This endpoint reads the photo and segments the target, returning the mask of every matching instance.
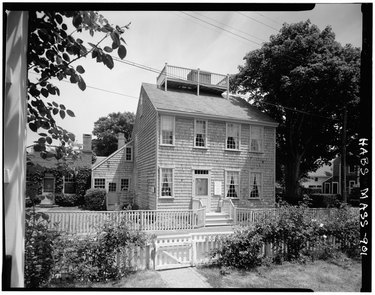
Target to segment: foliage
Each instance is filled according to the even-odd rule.
[[[54,241],[58,236],[59,234],[53,231],[47,229],[47,225],[49,222],[49,216],[44,213],[37,213],[27,210],[25,216],[26,225],[25,228],[25,284],[26,288],[37,288],[44,287],[49,282],[50,276],[54,263],[53,251]]]
[[[87,190],[90,189],[91,185],[91,168],[79,168],[75,177],[76,187],[76,194],[78,198],[77,201],[77,205],[82,205],[84,202],[84,197],[86,193]]]
[[[241,269],[250,269],[260,265],[262,260],[260,254],[260,250],[263,244],[262,241],[262,237],[251,228],[246,228],[237,230],[234,234],[220,238],[223,246],[221,248],[215,249],[212,253],[212,257],[217,257],[216,263],[222,267],[235,267]]]
[[[111,25],[108,20],[98,13],[93,11],[29,11],[29,26],[28,51],[27,55],[28,69],[38,76],[34,79],[28,79],[27,122],[31,131],[36,132],[41,128],[46,131],[39,133],[40,138],[35,143],[35,150],[41,152],[41,157],[53,156],[59,159],[68,154],[74,154],[71,144],[75,139],[74,135],[56,124],[55,116],[59,116],[63,120],[67,115],[74,118],[75,114],[72,110],[67,109],[65,105],[54,102],[56,101],[47,102],[47,98],[60,94],[60,89],[51,83],[52,77],[59,80],[68,79],[72,83],[77,85],[83,92],[87,87],[82,75],[85,71],[82,65],[76,65],[76,61],[89,55],[98,62],[103,64],[111,70],[114,66],[113,57],[109,54],[115,50],[122,60],[126,55],[125,41],[122,37],[125,28],[128,29],[130,24],[122,27]],[[93,38],[95,33],[104,36],[95,44],[88,42],[86,46],[83,40],[75,36],[87,30]],[[59,140],[62,144],[56,147],[54,151],[47,152],[46,145],[51,145],[53,140]],[[112,41],[110,46],[101,47],[101,43],[108,38]],[[85,48],[88,44],[90,49]]]
[[[279,124],[277,135],[277,166],[278,178],[284,182],[286,187],[286,196],[291,203],[297,204],[299,179],[309,171],[314,171],[322,164],[332,159],[339,150],[344,109],[348,109],[348,144],[357,138],[358,111],[360,66],[360,48],[354,48],[350,45],[342,46],[336,41],[332,29],[328,27],[321,31],[309,21],[292,24],[284,24],[279,33],[270,37],[270,41],[263,44],[261,48],[248,53],[245,58],[245,66],[239,66],[239,73],[232,78],[231,84],[232,90],[250,94],[250,99],[253,104],[276,120]]]
[[[106,210],[106,191],[107,190],[103,189],[93,188],[95,189],[88,189],[84,197],[84,206],[83,204],[84,209],[89,210],[99,211]]]
[[[61,236],[58,242],[55,250],[57,261],[55,272],[59,273],[67,271],[74,281],[86,282],[104,282],[109,280],[118,279],[126,275],[130,271],[127,267],[117,262],[117,257],[121,256],[124,260],[128,259],[125,249],[129,247],[136,247],[134,246],[144,247],[147,243],[150,237],[143,232],[131,230],[125,221],[121,221],[118,225],[114,225],[110,222],[106,223],[101,231],[97,234],[83,237],[78,239],[66,236]]]
[[[108,156],[118,149],[118,138],[117,140],[118,133],[123,133],[125,137],[125,142],[128,142],[131,138],[133,126],[135,119],[135,115],[131,112],[115,113],[113,112],[104,117],[100,117],[94,124],[93,136],[94,135],[98,137],[92,141],[93,147],[93,151],[99,156]]]
[[[341,197],[340,195],[330,194],[313,194],[311,195],[310,196],[312,201],[310,207],[313,208],[337,208],[340,206],[341,202]]]
[[[72,207],[77,205],[78,197],[77,195],[73,194],[66,194],[60,193],[55,195],[55,204],[60,206],[67,207]]]

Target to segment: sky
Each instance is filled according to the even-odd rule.
[[[127,54],[125,61],[138,64],[161,71],[166,63],[170,65],[203,70],[223,74],[234,74],[238,72],[238,66],[243,64],[243,58],[250,51],[261,48],[262,43],[269,41],[270,36],[278,33],[283,23],[294,23],[309,20],[322,30],[327,26],[331,26],[337,41],[344,45],[349,43],[357,47],[361,47],[362,37],[362,17],[361,4],[333,3],[331,4],[317,4],[313,10],[307,11],[282,12],[278,11],[267,12],[263,11],[208,11],[210,6],[206,6],[207,11],[107,11],[99,12],[113,24],[123,26],[131,22],[130,26],[123,36],[126,42]],[[87,86],[86,91],[81,91],[76,84],[55,80],[51,81],[60,89],[61,95],[52,99],[75,112],[75,118],[67,117],[63,120],[57,118],[58,125],[75,134],[77,143],[82,143],[82,134],[92,134],[95,120],[114,112],[136,112],[142,82],[156,84],[157,73],[143,69],[124,63],[116,62],[112,70],[88,57],[77,61],[74,65],[82,65],[86,71],[83,76]],[[29,130],[27,141],[28,146],[39,137]],[[87,33],[79,38],[94,44]]]

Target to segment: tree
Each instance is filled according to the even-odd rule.
[[[124,29],[128,29],[130,24],[122,27],[111,25],[106,18],[94,11],[29,11],[29,32],[27,62],[29,71],[33,71],[39,76],[35,79],[28,79],[27,92],[27,122],[31,131],[39,133],[40,138],[35,142],[34,149],[41,152],[43,158],[52,155],[59,159],[68,153],[73,151],[70,144],[75,140],[75,135],[57,125],[55,119],[57,115],[63,119],[67,116],[75,117],[74,112],[63,105],[53,101],[49,102],[45,99],[55,95],[60,95],[60,90],[51,82],[54,77],[59,80],[68,79],[72,83],[77,85],[83,92],[87,86],[82,76],[85,71],[83,67],[75,62],[89,55],[98,62],[102,63],[110,69],[114,67],[113,57],[109,54],[115,50],[122,60],[126,55],[125,41],[122,37]],[[92,38],[96,34],[101,34],[101,39],[95,43],[87,43],[91,49],[87,49],[83,40],[74,36],[87,30]],[[62,144],[56,147],[54,153],[47,153],[45,145],[51,145],[53,140],[57,140]],[[106,40],[111,40],[111,46],[101,47],[101,43]],[[39,132],[41,128],[45,132]],[[72,26],[68,25],[71,20]]]
[[[280,124],[277,131],[277,154],[278,172],[283,172],[287,200],[292,203],[297,203],[299,181],[307,172],[316,170],[323,162],[327,162],[339,152],[344,109],[348,110],[348,122],[355,120],[359,98],[360,50],[349,45],[342,46],[337,42],[331,28],[327,27],[321,31],[309,21],[292,24],[284,24],[279,33],[270,37],[270,41],[263,44],[261,48],[248,53],[245,57],[245,66],[239,66],[239,73],[232,77],[232,89],[241,93],[249,93],[253,104],[268,114]],[[351,133],[350,138],[356,138],[356,132],[354,128],[347,128]]]
[[[114,112],[109,114],[105,117],[100,117],[94,124],[93,136],[94,135],[98,137],[92,141],[93,149],[94,153],[98,156],[108,156],[118,149],[118,133],[124,133],[125,138],[125,142],[128,142],[131,138],[134,123],[135,119],[135,114],[131,112],[124,112],[122,113],[118,112],[116,113]]]

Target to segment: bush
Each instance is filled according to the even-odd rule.
[[[341,202],[341,197],[340,195],[330,194],[311,194],[310,196],[311,200],[311,204],[310,207],[315,208],[337,208],[340,206]]]
[[[72,280],[78,281],[86,283],[91,282],[103,282],[118,279],[128,274],[129,270],[125,265],[117,262],[117,254],[125,261],[129,258],[125,248],[137,246],[144,247],[150,238],[144,232],[130,230],[126,222],[122,221],[119,225],[114,225],[110,223],[106,223],[101,232],[97,234],[83,237],[79,239],[67,236],[61,237],[58,242],[58,246],[55,251],[55,256],[59,258],[54,271],[54,274],[68,272]]]
[[[55,204],[60,206],[67,207],[72,207],[78,205],[77,203],[78,199],[78,196],[74,194],[65,194],[61,193],[59,194],[55,194]]]
[[[106,191],[105,189],[101,189],[93,188],[95,189],[90,189],[86,191],[86,193],[84,197],[84,209],[89,210],[99,211],[106,210]]]
[[[260,265],[262,260],[260,253],[262,245],[262,239],[261,235],[257,234],[252,228],[246,228],[235,231],[235,233],[229,236],[220,238],[222,243],[222,247],[218,249],[213,250],[212,255],[213,258],[217,257],[216,263],[221,267],[235,267],[241,269],[250,269]]]
[[[26,225],[25,223],[25,288],[36,288],[45,287],[48,283],[51,277],[51,271],[54,265],[53,252],[54,241],[59,234],[54,231],[48,230],[47,226],[49,222],[49,216],[44,213],[37,213],[27,210],[25,216]]]

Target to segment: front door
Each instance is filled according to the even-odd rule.
[[[107,210],[116,210],[119,204],[117,203],[119,202],[118,198],[117,187],[117,183],[115,182],[108,182],[107,191]]]
[[[204,207],[206,207],[206,212],[210,212],[211,210],[211,200],[210,179],[209,170],[194,170],[193,173],[193,195],[194,199],[200,199]]]

